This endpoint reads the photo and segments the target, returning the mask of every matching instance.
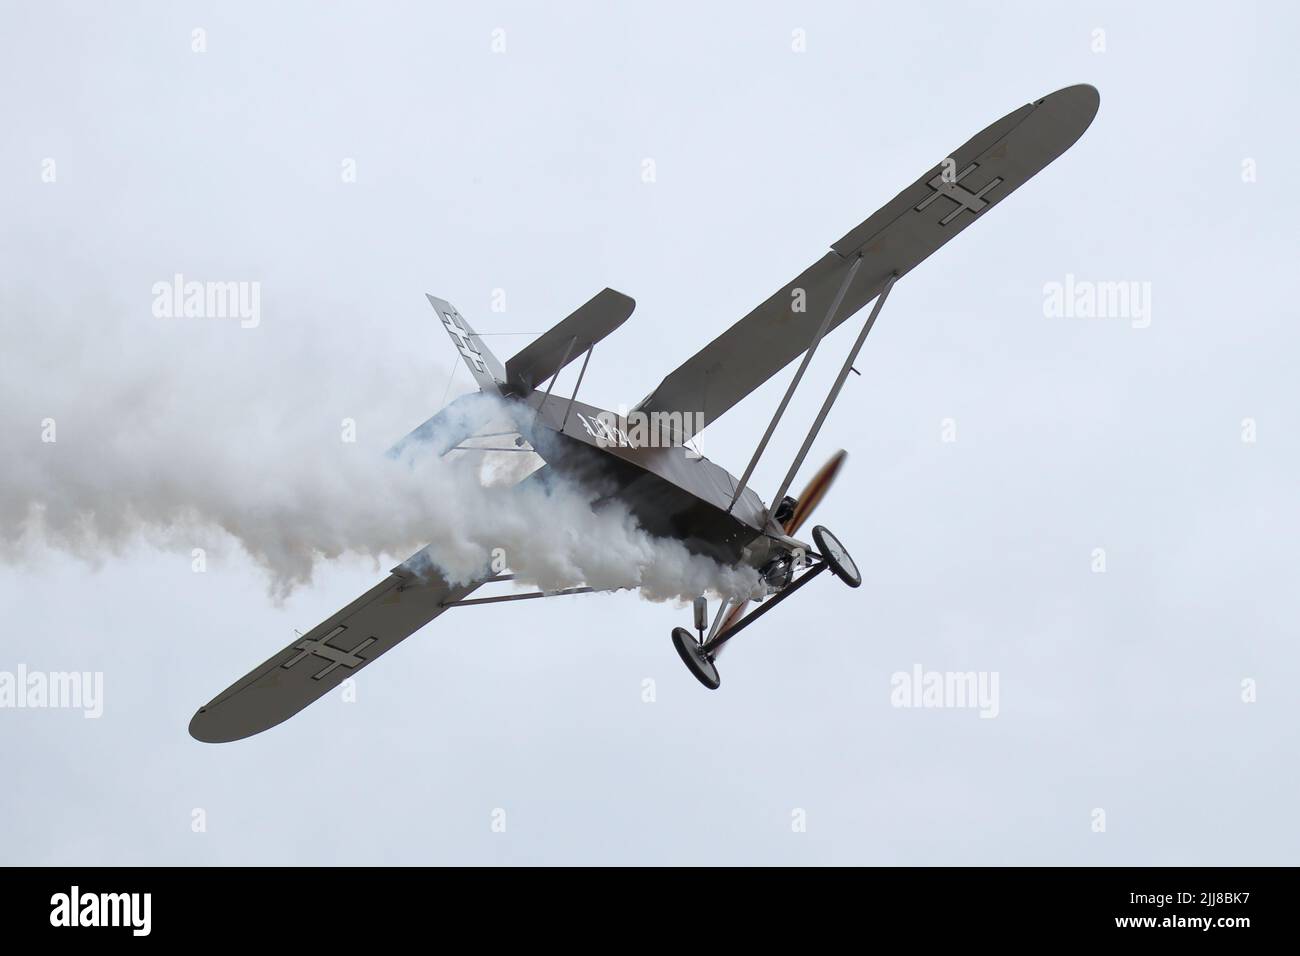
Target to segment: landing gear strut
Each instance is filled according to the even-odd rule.
[[[856,589],[862,582],[861,575],[848,552],[839,541],[824,526],[815,526],[812,535],[819,552],[810,556],[813,562],[807,571],[752,612],[708,640],[698,639],[685,628],[675,628],[672,633],[673,644],[682,660],[694,676],[707,688],[715,691],[720,685],[720,677],[714,660],[719,648],[746,627],[769,611],[828,568],[847,585]]]

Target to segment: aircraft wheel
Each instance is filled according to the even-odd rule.
[[[679,627],[673,629],[672,636],[673,643],[679,655],[690,671],[703,685],[712,690],[716,690],[720,685],[720,677],[713,661],[701,651],[702,646],[691,632],[683,628]]]
[[[830,568],[844,583],[853,588],[859,587],[862,582],[861,574],[848,552],[834,535],[822,525],[813,527],[812,536],[819,552]]]

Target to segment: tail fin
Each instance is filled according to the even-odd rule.
[[[430,294],[426,294],[453,343],[465,361],[480,390],[500,395],[506,379],[505,369],[498,359],[493,355],[452,304]]]

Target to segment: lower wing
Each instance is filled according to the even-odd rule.
[[[189,725],[190,735],[203,742],[228,742],[244,738],[278,725],[343,682],[479,587],[482,582],[451,586],[426,558],[432,544],[399,566],[386,579],[248,673],[196,712]],[[544,480],[545,466],[524,481]]]

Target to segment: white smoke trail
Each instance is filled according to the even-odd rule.
[[[0,300],[5,320],[4,374],[0,379],[0,445],[6,457],[0,475],[0,557],[17,562],[50,547],[97,562],[139,543],[187,551],[234,541],[267,571],[276,600],[309,581],[318,562],[356,554],[392,564],[431,543],[430,558],[451,580],[468,581],[484,574],[497,548],[521,581],[549,589],[586,584],[598,588],[635,588],[652,600],[687,600],[706,591],[732,598],[751,594],[759,583],[752,568],[728,568],[688,552],[681,544],[648,536],[626,511],[616,506],[592,511],[592,493],[561,481],[528,481],[512,489],[483,485],[477,460],[446,460],[434,454],[385,457],[381,427],[369,427],[373,441],[350,443],[313,408],[331,364],[323,355],[304,355],[304,366],[323,369],[309,385],[267,363],[271,353],[241,355],[238,368],[217,356],[137,349],[112,331],[12,323],[14,303]],[[463,400],[445,417],[447,430],[429,436],[437,446],[467,415],[477,425],[496,410]]]
[[[520,579],[546,590],[586,584],[598,589],[636,588],[649,600],[686,600],[706,592],[732,599],[755,596],[759,575],[749,567],[727,567],[688,551],[681,543],[647,535],[627,509],[616,502],[596,502],[596,490],[582,488],[553,473],[536,475],[510,487],[486,487],[465,462],[432,463],[428,455],[416,460],[411,469],[425,491],[455,503],[453,508],[430,509],[435,532],[429,558],[451,583],[466,583],[486,575],[491,556],[498,553]]]

